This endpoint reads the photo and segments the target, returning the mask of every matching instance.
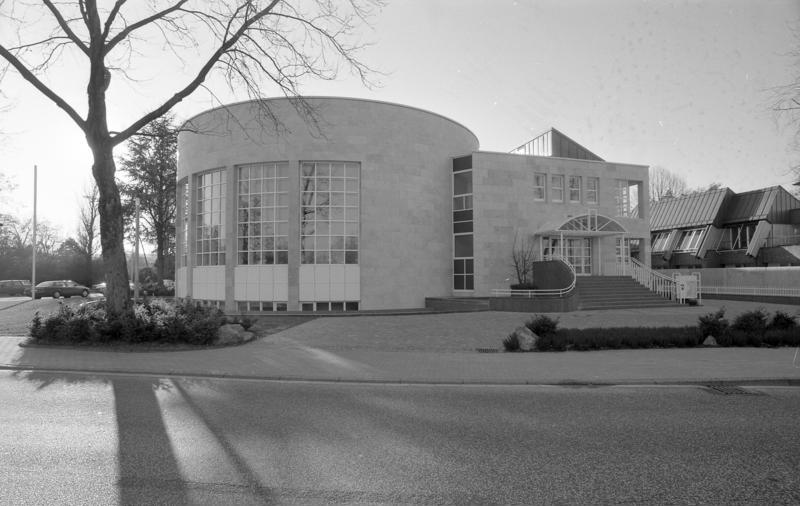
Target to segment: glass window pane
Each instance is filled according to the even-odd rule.
[[[472,194],[472,171],[465,171],[453,175],[454,192],[454,196],[457,195]]]
[[[470,235],[465,235],[455,236],[455,257],[473,257],[473,237],[470,233]]]

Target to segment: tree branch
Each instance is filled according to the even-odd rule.
[[[118,44],[126,38],[132,32],[157,20],[163,18],[173,12],[180,10],[181,8],[188,0],[180,0],[179,2],[172,6],[127,26],[112,38],[105,46],[103,54],[105,56]]]
[[[221,57],[231,49],[247,31],[254,24],[271,12],[281,0],[272,0],[268,6],[254,14],[251,18],[244,20],[242,24],[229,39],[225,40],[206,62],[192,81],[186,86],[171,97],[160,106],[142,117],[127,128],[112,138],[112,144],[117,145],[125,140],[144,126],[162,115],[197,89],[204,81],[208,74],[219,61]]]
[[[0,56],[6,60],[20,73],[22,77],[53,102],[60,108],[66,112],[81,129],[82,131],[86,131],[86,122],[69,104],[41,81],[13,54],[0,44]]]
[[[104,28],[102,34],[102,39],[106,40],[110,32],[112,25],[122,6],[128,0],[116,0],[116,1],[104,25]]]
[[[59,25],[69,39],[72,40],[85,55],[89,56],[89,47],[81,40],[80,40],[56,7],[51,0],[43,0],[43,2],[56,19]]]

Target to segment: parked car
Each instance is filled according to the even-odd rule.
[[[30,289],[31,282],[27,280],[0,280],[0,295],[7,295],[11,296],[16,295],[24,295],[26,288]]]
[[[74,295],[79,295],[85,298],[89,295],[90,289],[71,280],[55,280],[53,281],[47,281],[37,284],[35,288],[35,298],[48,297],[58,298],[63,297],[68,298]]]
[[[99,293],[104,294],[105,294],[107,284],[106,283],[106,282],[96,284],[92,285],[92,290]],[[134,292],[134,286],[135,286],[133,282],[129,282],[129,292],[130,296],[132,296]]]

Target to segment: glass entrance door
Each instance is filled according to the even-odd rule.
[[[592,238],[563,238],[563,248],[560,237],[543,237],[542,244],[542,254],[543,258],[547,258],[552,255],[561,255],[574,267],[577,275],[592,275]]]

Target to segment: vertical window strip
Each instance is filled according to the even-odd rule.
[[[453,290],[474,290],[474,262],[472,224],[473,195],[472,176],[472,170],[465,170],[453,174],[453,249],[454,253],[453,268]]]

